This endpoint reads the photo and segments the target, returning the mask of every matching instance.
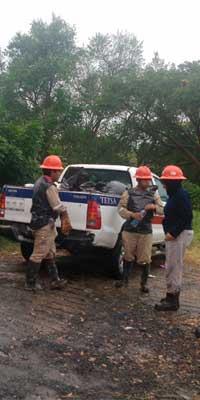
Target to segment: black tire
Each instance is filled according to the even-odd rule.
[[[21,242],[21,253],[23,257],[26,261],[28,261],[33,252],[33,248],[34,244],[29,242]]]
[[[112,277],[117,280],[121,280],[123,276],[123,258],[124,250],[122,244],[121,237],[120,237],[112,253],[112,262],[111,269]]]

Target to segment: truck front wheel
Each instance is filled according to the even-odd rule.
[[[33,252],[33,245],[34,247],[33,243],[27,242],[21,242],[21,253],[23,257],[27,262],[31,256]]]

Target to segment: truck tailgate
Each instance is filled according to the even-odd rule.
[[[89,231],[95,234],[94,245],[104,247],[113,248],[116,243],[124,221],[117,212],[117,207],[120,197],[121,196],[95,193],[63,191],[58,192],[62,202],[66,205],[73,229],[79,231]],[[31,215],[30,211],[32,202],[32,197],[33,189],[30,188],[6,186],[2,189],[5,194],[5,210],[3,220],[13,223],[29,224],[31,219]],[[88,225],[88,205],[91,203],[99,208],[101,222],[99,226],[93,227]],[[162,217],[154,217],[153,224],[153,240],[154,244],[163,242],[164,238],[164,235],[161,223],[162,221]],[[57,220],[57,227],[61,226],[59,217]]]
[[[13,187],[6,186],[4,187],[5,199],[5,210],[4,219],[7,221],[26,223],[30,223],[30,211],[32,200],[31,202],[32,196],[32,190],[27,188]]]
[[[31,219],[31,215],[30,211],[32,203],[32,196],[33,192],[32,188],[24,188],[18,187],[6,186],[4,187],[5,199],[5,207],[4,220],[12,222],[17,222],[29,224]],[[59,194],[61,199],[66,205],[74,229],[81,230],[85,230],[86,226],[87,209],[87,205],[91,195],[81,193],[60,191]],[[60,221],[58,218],[57,222],[57,226],[60,226]]]
[[[91,201],[95,201],[101,206],[105,204],[108,206],[110,205],[110,196],[102,196],[94,194],[80,192],[60,191],[59,194],[61,201],[66,205],[69,215],[71,221],[74,229],[79,230],[86,230],[87,221],[87,217],[88,203]],[[32,202],[32,196],[33,192],[32,188],[25,188],[19,187],[5,186],[3,190],[5,194],[5,205],[4,220],[12,222],[16,222],[28,224],[30,223],[31,215],[30,211]],[[57,226],[60,227],[60,221],[58,218],[57,222]],[[116,202],[115,206],[118,204]],[[106,207],[107,209],[110,207]]]

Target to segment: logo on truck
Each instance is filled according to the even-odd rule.
[[[101,204],[104,205],[117,206],[119,199],[118,199],[114,197],[112,197],[100,196],[101,200]]]

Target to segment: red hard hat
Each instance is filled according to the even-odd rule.
[[[64,169],[62,163],[61,159],[58,156],[54,155],[50,155],[45,158],[43,162],[40,166],[40,168],[44,169],[55,170],[62,170]]]
[[[146,166],[141,166],[136,169],[135,179],[136,177],[136,179],[147,180],[151,180],[152,178],[152,174],[150,169]]]
[[[178,167],[174,165],[168,165],[170,166],[166,166],[162,172],[162,174],[160,178],[162,180],[183,180],[188,179],[183,175],[183,171]]]

